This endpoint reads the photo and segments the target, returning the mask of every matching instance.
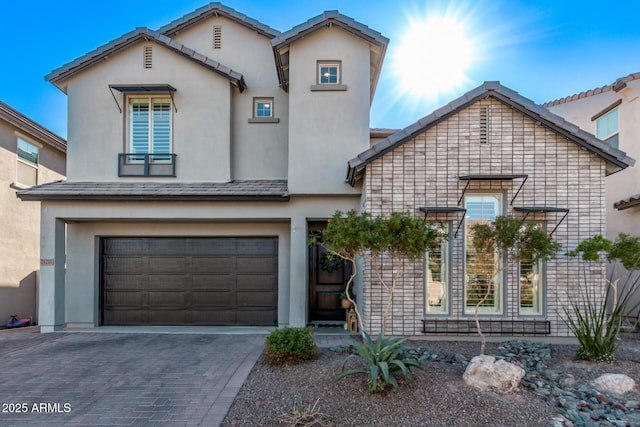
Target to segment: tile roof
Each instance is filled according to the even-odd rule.
[[[128,47],[134,43],[143,40],[151,40],[185,57],[226,78],[242,92],[246,87],[243,75],[187,47],[156,31],[151,30],[145,27],[139,27],[72,61],[46,75],[45,79],[58,86],[61,90],[65,90],[65,81],[72,76],[102,61],[110,55]]]
[[[640,194],[636,194],[636,195],[630,197],[619,201],[615,203],[614,202],[614,207],[618,210],[623,210],[636,206],[640,205]]]
[[[487,97],[493,97],[559,133],[571,141],[592,152],[608,162],[608,174],[616,172],[634,164],[635,160],[629,157],[623,152],[600,140],[559,116],[552,113],[550,111],[497,82],[486,82],[419,120],[413,124],[397,132],[363,152],[348,162],[347,180],[352,186],[360,178],[367,164],[389,152],[474,103]]]
[[[73,182],[59,181],[41,185],[18,191],[17,194],[22,200],[29,201],[178,201],[280,201],[285,202],[289,200],[287,180],[239,180],[224,183],[200,182],[171,183],[126,181],[118,182]]]
[[[288,51],[289,45],[297,40],[302,38],[319,29],[326,27],[336,26],[364,40],[370,44],[371,70],[370,76],[371,80],[371,99],[373,99],[389,39],[385,37],[380,33],[357,21],[336,11],[337,10],[327,11],[300,24],[272,39],[271,42],[274,50],[280,83],[284,90],[288,91]]]
[[[218,2],[213,2],[185,15],[158,29],[158,32],[171,37],[177,33],[213,16],[223,16],[269,38],[273,38],[281,34],[280,32],[262,23]]]
[[[627,82],[640,79],[640,73],[632,73],[627,76],[617,79],[614,83],[602,86],[598,88],[588,90],[579,93],[544,103],[542,106],[546,108],[573,101],[606,92],[614,91],[618,91],[624,88]]]
[[[0,101],[0,119],[3,119],[14,126],[38,140],[46,143],[54,148],[66,153],[67,148],[67,144],[66,140],[50,131],[46,128],[27,117],[4,102]]]

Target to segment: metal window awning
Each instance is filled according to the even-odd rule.
[[[441,206],[429,206],[427,207],[420,207],[419,210],[425,214],[425,221],[429,213],[442,213],[446,214],[451,213],[462,213],[462,216],[459,222],[453,237],[456,238],[459,230],[464,220],[467,209],[459,207]]]
[[[527,207],[513,207],[514,211],[524,213],[523,221],[525,221],[529,214],[534,213],[564,213],[564,214],[558,223],[554,228],[549,235],[550,237],[555,232],[568,215],[571,210],[567,208],[551,207],[529,206]]]
[[[123,85],[109,85],[109,89],[119,109],[120,113],[123,111],[116,98],[112,90],[116,90],[124,94],[137,93],[167,93],[170,97],[176,113],[178,111],[174,101],[174,97],[173,95],[177,90],[176,88],[168,84],[125,84]]]
[[[523,187],[526,182],[528,178],[528,174],[512,174],[508,175],[474,175],[460,176],[459,179],[461,181],[467,181],[462,193],[458,201],[458,205],[460,205],[469,186],[472,181],[511,181],[515,179],[523,179],[523,181],[511,200],[510,204],[512,205],[515,199]]]

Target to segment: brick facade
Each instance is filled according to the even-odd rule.
[[[484,190],[503,192],[503,214],[520,217],[512,208],[518,206],[541,206],[567,208],[571,211],[552,236],[563,246],[556,258],[545,263],[546,278],[543,282],[543,315],[522,317],[518,312],[518,278],[517,265],[510,268],[503,283],[503,313],[499,315],[481,315],[481,320],[549,320],[552,336],[570,336],[565,323],[563,307],[567,305],[568,297],[578,295],[578,285],[602,283],[602,268],[565,257],[565,252],[583,239],[605,232],[605,162],[594,154],[493,97],[487,97],[474,103],[368,164],[363,187],[363,207],[373,215],[387,215],[393,211],[409,211],[421,216],[420,206],[456,206],[466,184],[458,178],[467,175],[490,175],[528,174],[528,179],[511,205],[511,201],[522,182],[521,178],[510,181],[471,181],[467,194]],[[386,332],[393,335],[418,335],[422,333],[422,320],[434,315],[425,315],[425,299],[424,260],[413,264],[405,263],[405,273],[395,292]],[[449,242],[451,273],[449,290],[451,302],[448,315],[435,315],[436,319],[473,320],[473,315],[464,314],[464,224],[456,239],[452,236],[462,214],[429,214],[429,220],[451,221],[453,229]],[[372,272],[370,260],[365,260],[363,299],[361,303],[369,331],[374,334],[380,331],[387,295]],[[527,219],[545,221],[550,232],[562,217],[562,213],[532,213]],[[488,143],[481,143],[481,111],[484,107],[489,109]],[[390,281],[392,269],[388,262],[383,262],[385,279]]]

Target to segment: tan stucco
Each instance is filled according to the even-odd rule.
[[[2,224],[0,235],[0,325],[4,325],[10,315],[15,314],[22,318],[32,316],[37,322],[37,275],[40,267],[39,242],[40,204],[36,202],[23,202],[15,196],[19,188],[16,177],[17,159],[17,141],[19,137],[39,148],[38,184],[63,179],[65,172],[65,154],[53,148],[27,133],[0,119],[0,205],[2,209]]]
[[[320,29],[290,46],[290,70],[289,165],[289,189],[292,194],[308,194],[321,193],[336,194],[357,192],[345,183],[345,163],[339,160],[352,158],[369,147],[369,45],[351,34],[336,27]],[[340,82],[347,87],[347,91],[312,91],[310,87],[316,84],[318,60],[341,60],[342,77]]]
[[[640,122],[638,118],[640,114],[640,79],[627,82],[627,87],[618,92],[611,90],[588,96],[581,97],[574,100],[549,106],[549,110],[591,133],[596,134],[596,122],[590,119],[620,99],[621,103],[618,107],[619,112],[619,148],[632,158],[636,160],[636,164],[606,178],[607,237],[614,239],[621,232],[631,233],[636,235],[640,234],[640,206],[633,207],[625,210],[619,211],[613,207],[614,203],[640,193]]]

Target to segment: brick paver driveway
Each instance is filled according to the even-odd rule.
[[[265,335],[157,334],[104,333],[55,333],[42,335],[36,332],[2,331],[0,338],[0,425],[180,425],[197,425],[216,426],[222,421],[242,384],[262,351]]]

